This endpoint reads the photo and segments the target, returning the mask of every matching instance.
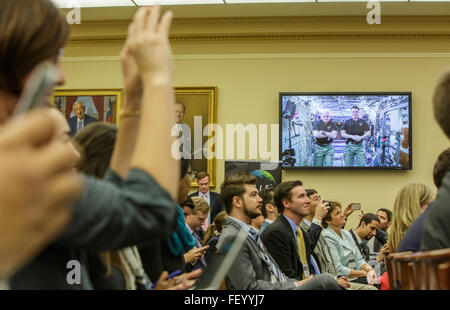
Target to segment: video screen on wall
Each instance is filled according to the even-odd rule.
[[[283,169],[381,169],[408,170],[412,169],[411,143],[411,92],[395,93],[280,93],[279,99],[280,107],[280,158]]]

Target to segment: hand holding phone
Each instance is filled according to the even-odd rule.
[[[361,208],[361,204],[359,203],[352,203],[351,205],[351,209],[354,210],[360,210]]]

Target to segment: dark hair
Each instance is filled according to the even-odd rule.
[[[97,123],[86,125],[86,127],[73,137],[73,140],[82,155],[80,161],[77,165],[77,169],[85,174],[99,178],[103,178],[110,164],[111,159],[117,135],[117,126],[105,123]]]
[[[274,193],[272,189],[268,189],[270,190],[264,190],[259,193],[259,195],[263,200],[262,207],[261,211],[264,218],[267,218],[267,212],[266,205],[269,204],[275,204],[274,201]]]
[[[354,109],[360,110],[359,109],[359,107],[355,105],[356,106],[352,106],[351,110]]]
[[[377,212],[381,211],[385,213],[386,213],[387,219],[388,217],[388,221],[389,223],[392,219],[392,216],[393,214],[391,210],[385,208],[381,208],[377,210]]]
[[[435,163],[433,170],[433,176],[434,182],[437,188],[441,187],[442,183],[442,181],[447,172],[450,171],[450,148],[448,148],[439,155]]]
[[[326,222],[327,221],[331,221],[331,214],[333,211],[333,210],[337,208],[341,208],[342,210],[342,207],[340,203],[336,201],[330,201],[331,208],[329,208],[327,214],[323,217],[322,222],[322,226],[327,229],[328,225]]]
[[[378,221],[376,222],[380,223],[380,220],[376,214],[370,213],[366,213],[361,219],[358,226],[359,227],[361,226],[362,222],[366,223],[366,225],[370,224],[373,221]]]
[[[239,173],[230,176],[224,180],[221,186],[221,197],[226,211],[229,215],[233,206],[232,204],[233,198],[237,196],[241,198],[245,191],[245,185],[255,185],[257,180],[256,176],[249,174]]]
[[[292,195],[292,194],[291,190],[296,187],[298,186],[302,186],[304,184],[299,180],[295,180],[297,181],[287,181],[280,184],[274,189],[274,200],[277,207],[280,213],[284,213],[284,207],[282,201],[285,200],[291,201]]]
[[[318,192],[314,189],[306,189],[306,193],[309,199],[310,197],[310,196],[314,194],[318,194]]]
[[[450,70],[443,74],[435,89],[433,99],[433,104],[434,114],[435,118],[439,125],[446,135],[450,138],[450,126],[448,121],[450,118]]]
[[[207,244],[209,240],[213,237],[216,237],[220,235],[223,229],[223,226],[225,221],[227,217],[227,213],[224,211],[222,211],[218,213],[214,219],[212,224],[208,226],[208,227],[205,233],[204,239],[202,243],[203,246]]]
[[[183,207],[188,207],[192,209],[194,209],[194,203],[191,197],[188,196],[188,197],[184,202],[180,204],[182,208]]]
[[[56,59],[58,57],[59,49],[65,45],[69,37],[70,28],[63,16],[51,1],[47,0],[0,0],[0,61],[1,65],[0,74],[0,90],[19,96],[22,91],[24,79],[41,61]]]
[[[181,170],[180,179],[183,179],[186,175],[188,171],[191,164],[191,160],[187,158],[182,157],[180,160],[180,168]]]
[[[201,172],[198,172],[196,176],[197,180],[200,180],[206,177],[208,177],[209,181],[211,179],[209,174],[208,173],[204,171],[199,171]]]

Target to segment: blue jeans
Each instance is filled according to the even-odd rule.
[[[356,157],[356,166],[365,166],[365,152],[364,147],[362,143],[358,144],[357,144],[350,142],[346,145],[344,156],[345,160],[345,166],[349,166],[349,167],[353,166],[355,155]]]
[[[314,153],[314,166],[319,166],[319,167],[323,166],[327,166],[328,167],[333,165],[334,154],[334,150],[331,144],[331,143],[328,145],[324,146],[316,144],[315,146]]]

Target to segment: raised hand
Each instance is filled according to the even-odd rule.
[[[154,83],[161,79],[171,79],[173,74],[173,64],[170,46],[168,38],[171,22],[173,15],[171,11],[166,12],[159,21],[161,6],[156,6],[151,8],[141,8],[136,14],[128,30],[128,40],[130,51],[133,55],[137,65],[142,81],[150,81]]]

